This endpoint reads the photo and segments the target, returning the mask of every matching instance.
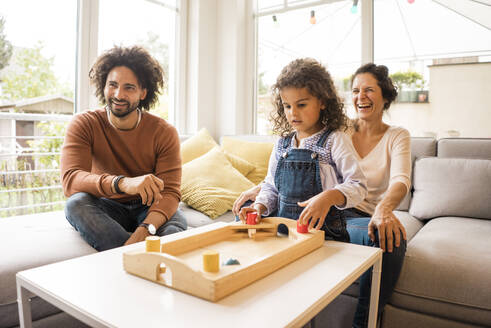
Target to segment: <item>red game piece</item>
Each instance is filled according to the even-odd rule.
[[[257,212],[248,212],[247,215],[246,220],[246,224],[251,225],[256,225]]]
[[[297,232],[302,233],[307,233],[309,232],[308,225],[309,224],[300,224],[300,223],[297,219]]]

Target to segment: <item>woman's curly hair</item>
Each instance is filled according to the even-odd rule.
[[[140,87],[147,90],[147,94],[145,99],[141,100],[139,106],[145,110],[149,110],[158,100],[158,96],[164,88],[164,74],[161,65],[141,46],[124,47],[116,46],[105,52],[100,56],[92,67],[89,72],[89,77],[91,82],[96,88],[96,95],[101,102],[105,105],[104,89],[106,84],[106,80],[109,73],[114,67],[120,66],[124,66],[132,70],[140,83]]]
[[[388,110],[391,104],[396,98],[398,94],[397,90],[393,83],[392,79],[390,78],[388,68],[384,65],[377,65],[373,63],[368,63],[358,68],[351,78],[350,84],[352,87],[354,79],[357,75],[365,73],[370,73],[377,81],[378,86],[381,88],[383,98],[387,101],[384,105],[384,110]]]
[[[338,95],[332,79],[328,71],[317,61],[311,58],[295,59],[284,67],[272,88],[273,104],[275,109],[271,114],[271,121],[273,125],[273,133],[277,134],[283,137],[288,135],[293,131],[292,127],[288,124],[280,94],[281,90],[288,87],[299,88],[306,88],[311,95],[317,97],[326,109],[321,110],[320,119],[323,125],[332,131],[342,128],[346,128],[347,124],[347,118],[344,111],[344,104]]]

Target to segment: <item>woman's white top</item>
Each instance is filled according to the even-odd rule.
[[[409,192],[411,185],[411,166],[410,135],[408,131],[402,127],[390,126],[378,143],[365,157],[361,158],[355,149],[355,155],[367,179],[368,193],[366,197],[356,208],[369,214],[373,214],[376,206],[383,198],[389,187],[398,182],[403,183]],[[348,132],[351,136],[354,131],[351,129]]]

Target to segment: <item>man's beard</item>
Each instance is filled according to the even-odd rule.
[[[119,118],[123,118],[127,116],[137,109],[139,104],[139,101],[134,103],[130,103],[126,101],[119,100],[116,98],[109,98],[107,102],[107,106],[113,115]],[[112,99],[119,103],[126,103],[127,105],[126,110],[122,109],[121,110],[117,110],[113,109],[112,103]]]

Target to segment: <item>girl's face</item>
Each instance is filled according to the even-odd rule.
[[[287,87],[280,90],[280,95],[286,117],[289,124],[297,133],[298,140],[308,137],[321,130],[323,126],[320,120],[321,112],[325,107],[318,98],[310,94],[306,88],[301,88]]]
[[[355,76],[352,87],[352,101],[360,119],[368,121],[373,120],[382,120],[384,104],[387,102],[383,97],[381,88],[377,85],[377,79],[370,73],[362,73]]]

